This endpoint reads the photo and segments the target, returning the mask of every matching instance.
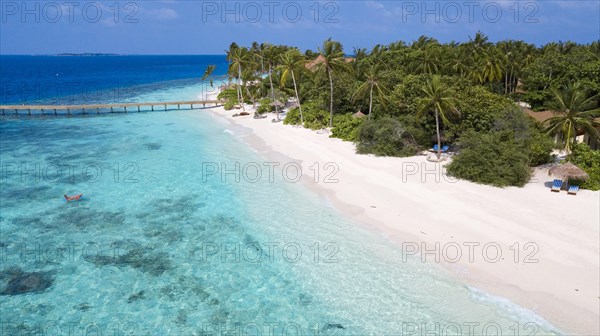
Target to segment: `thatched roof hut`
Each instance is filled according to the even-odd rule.
[[[360,111],[357,112],[352,115],[355,118],[363,118],[367,116],[367,115],[363,113]]]
[[[556,112],[548,110],[544,111],[535,112],[530,109],[526,108],[522,109],[531,117],[537,121],[543,124],[549,119],[560,114]]]
[[[589,179],[589,175],[584,171],[580,168],[573,164],[568,162],[568,163],[563,164],[555,166],[549,169],[549,175],[559,176],[566,180],[570,179],[581,180],[585,181]]]

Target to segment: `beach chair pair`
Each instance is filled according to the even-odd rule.
[[[552,186],[551,191],[556,192],[560,192],[561,189],[563,184],[563,181],[558,179],[555,179]],[[575,185],[570,185],[567,191],[568,194],[576,195],[579,190],[579,186]]]
[[[448,151],[449,150],[449,146],[448,145],[444,145],[443,147],[442,145],[441,152],[445,152],[444,153]],[[437,152],[439,147],[437,146],[439,145],[435,144],[432,149],[435,152]]]

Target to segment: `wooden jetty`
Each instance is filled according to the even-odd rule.
[[[31,115],[33,111],[39,111],[43,115],[47,113],[57,115],[62,114],[66,111],[66,115],[71,115],[73,111],[79,114],[95,113],[97,114],[104,113],[126,113],[130,111],[142,112],[142,107],[148,108],[152,111],[159,110],[167,111],[167,109],[193,109],[211,107],[223,105],[225,101],[219,100],[201,100],[199,101],[185,101],[163,102],[129,103],[96,104],[86,105],[0,105],[0,110],[3,115],[13,112],[18,116],[21,111]]]

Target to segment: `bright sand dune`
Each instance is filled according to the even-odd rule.
[[[536,312],[569,334],[599,335],[600,305],[599,253],[600,193],[583,190],[576,196],[567,195],[565,191],[553,194],[546,185],[551,179],[543,168],[537,171],[531,183],[522,188],[495,188],[442,176],[438,165],[426,161],[425,156],[406,158],[384,158],[355,154],[354,145],[310,130],[271,122],[273,115],[259,121],[248,117],[230,118],[235,111],[225,111],[221,108],[214,108],[215,115],[224,116],[233,123],[250,129],[252,133],[244,139],[267,159],[281,161],[281,153],[289,160],[301,160],[306,182],[310,188],[325,196],[343,213],[387,236],[407,252],[425,248],[435,251],[438,242],[439,261],[434,253],[420,256],[430,263],[439,262],[463,282],[496,295],[505,297]],[[323,164],[334,162],[340,168],[334,177],[338,183],[323,183],[326,174],[333,170],[324,171]],[[318,162],[321,168],[320,183],[313,183],[313,171],[308,168]],[[496,257],[499,246],[501,255]]]

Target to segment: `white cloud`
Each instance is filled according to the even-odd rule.
[[[144,11],[147,15],[155,19],[162,20],[171,20],[179,18],[179,14],[175,10],[168,8],[158,8],[160,9],[156,9],[146,10]]]
[[[383,9],[385,8],[383,4],[379,2],[375,1],[367,1],[366,4],[367,7],[373,9]]]

